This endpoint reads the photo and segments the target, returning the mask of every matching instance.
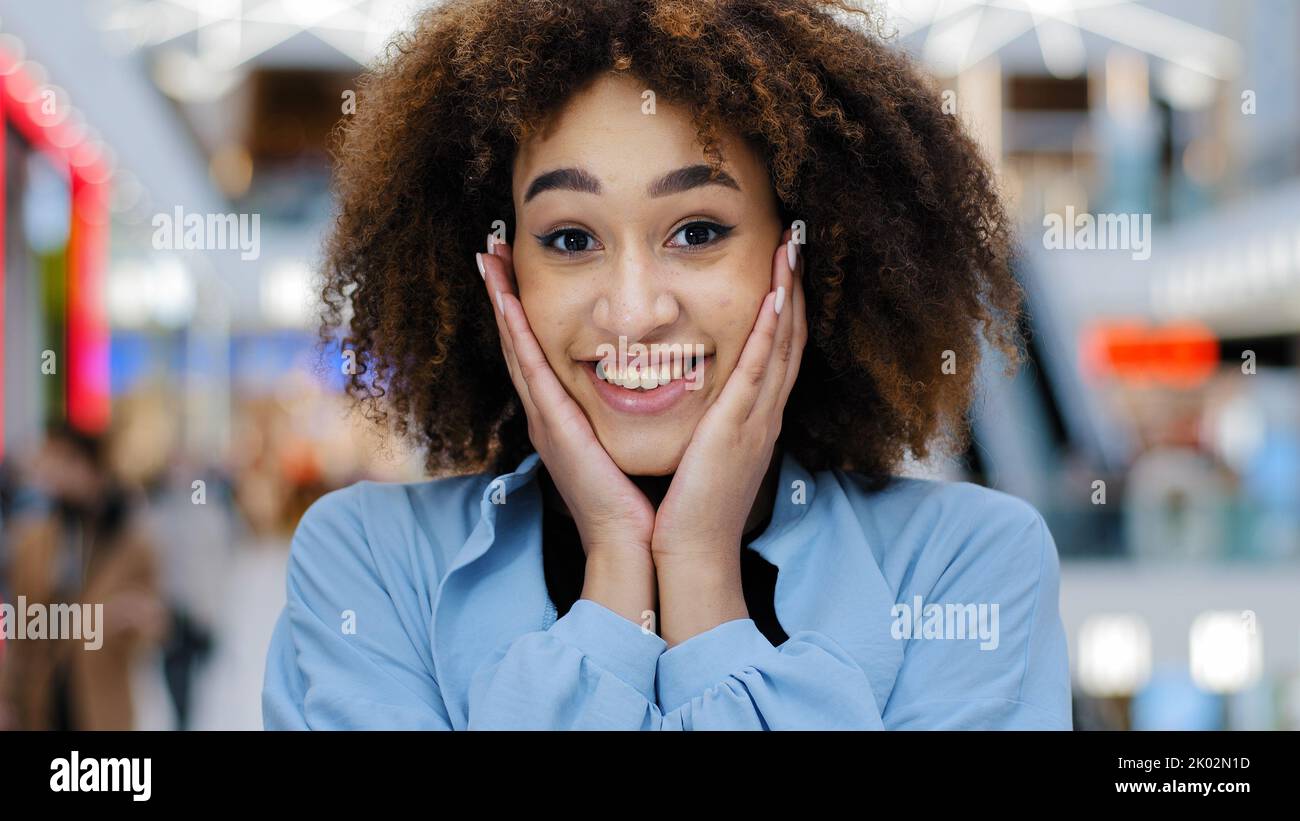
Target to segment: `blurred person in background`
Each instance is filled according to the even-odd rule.
[[[91,650],[79,637],[17,640],[8,643],[4,667],[0,672],[0,718],[12,729],[42,730],[131,729],[135,720],[130,686],[132,664],[140,651],[163,638],[167,617],[158,592],[158,570],[153,547],[136,513],[136,504],[126,486],[108,468],[104,439],[58,424],[51,428],[30,469],[27,483],[39,493],[44,504],[19,511],[6,521],[10,589],[14,605],[102,604],[101,645]]]
[[[146,386],[116,400],[115,425],[109,451],[111,472],[126,484],[140,490],[141,519],[154,539],[159,567],[158,591],[166,605],[168,624],[167,637],[160,649],[159,664],[175,716],[176,729],[187,729],[190,725],[196,679],[200,678],[202,665],[210,658],[227,579],[231,542],[228,495],[220,470],[183,448],[180,419],[185,415],[177,397],[158,384]]]

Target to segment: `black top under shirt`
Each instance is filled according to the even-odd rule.
[[[546,586],[559,618],[566,614],[580,596],[584,581],[586,557],[575,522],[569,517],[543,503],[543,561]],[[774,591],[778,570],[747,545],[766,528],[766,523],[744,539],[741,549],[742,591],[749,615],[761,633],[776,647],[788,638],[776,618],[774,599]]]

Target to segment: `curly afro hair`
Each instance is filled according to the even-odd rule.
[[[425,449],[430,473],[510,470],[532,450],[522,409],[501,357],[496,325],[471,258],[494,220],[503,219],[514,238],[511,169],[516,147],[572,94],[602,72],[625,72],[691,113],[706,157],[719,165],[719,127],[745,138],[766,163],[784,222],[799,218],[806,224],[805,269],[809,339],[782,426],[781,443],[809,470],[836,468],[858,472],[880,487],[908,455],[924,460],[933,448],[954,451],[966,441],[966,420],[984,341],[1016,363],[1022,357],[1017,327],[1023,294],[1011,271],[1012,240],[993,174],[955,117],[943,113],[939,93],[883,35],[875,13],[846,2],[799,0],[452,0],[429,7],[359,81],[357,112],[340,126],[334,187],[339,211],[324,252],[322,343],[338,340],[358,358],[346,390],[368,415]]]

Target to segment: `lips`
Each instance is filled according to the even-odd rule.
[[[604,360],[596,361],[594,365],[596,377],[616,386],[634,390],[651,391],[670,384],[672,380],[679,379],[693,380],[698,357],[688,353],[657,365],[630,363],[621,371],[615,363],[607,367]]]
[[[708,355],[698,361],[693,357],[644,372],[629,367],[626,372],[604,374],[603,362],[599,361],[581,363],[599,396],[614,411],[632,414],[657,414],[674,407],[692,394],[697,392],[713,362],[713,355]],[[604,377],[598,375],[598,366]]]

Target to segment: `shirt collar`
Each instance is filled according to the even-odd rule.
[[[541,494],[535,479],[541,458],[535,451],[524,458],[514,471],[491,478],[479,495],[480,517],[440,582],[433,609],[430,641],[435,672],[454,729],[464,729],[468,723],[468,690],[473,673],[498,649],[520,635],[542,629],[547,594],[541,558]],[[480,564],[490,549],[495,547],[490,558]],[[497,539],[498,528],[507,536]]]
[[[832,638],[848,652],[867,675],[882,713],[903,659],[903,643],[892,636],[891,629],[896,593],[881,571],[859,515],[865,500],[851,478],[839,470],[826,470],[811,474],[787,450],[783,454],[771,523],[749,546],[778,568],[774,600],[776,615],[784,631],[792,638],[802,630],[816,631]]]
[[[817,494],[817,480],[787,451],[783,450],[770,520],[763,533],[749,543],[749,547],[773,564],[778,564],[778,559],[786,559],[788,555],[787,547],[792,537],[797,535]]]
[[[778,551],[787,534],[797,528],[806,515],[817,492],[817,480],[787,451],[783,450],[772,514],[764,532],[750,543],[750,547],[770,561]],[[541,463],[539,453],[533,452],[527,455],[513,471],[496,476],[485,485],[479,496],[480,518],[494,525],[498,508],[506,504],[510,495],[535,482]],[[468,564],[482,554],[491,543],[476,546],[474,551],[461,550],[457,556],[456,565]]]

